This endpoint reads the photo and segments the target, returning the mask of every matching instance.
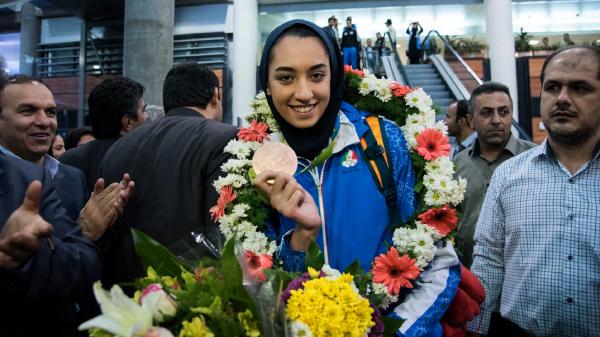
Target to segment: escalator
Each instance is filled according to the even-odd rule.
[[[396,50],[392,50],[386,55],[381,55],[380,60],[381,67],[386,77],[400,83],[414,87],[421,87],[430,95],[434,104],[438,111],[437,115],[440,120],[446,112],[448,105],[454,100],[470,99],[472,90],[483,83],[467,63],[462,58],[445,37],[435,30],[431,30],[422,41],[423,51],[423,57],[422,64],[414,65],[403,65]],[[531,140],[531,136],[513,119],[513,127],[521,139]]]
[[[429,63],[424,64],[406,65],[404,67],[406,76],[413,87],[420,87],[431,96],[433,102],[439,109],[442,114],[445,114],[448,106],[455,98],[444,83],[443,79],[436,70],[433,64]]]

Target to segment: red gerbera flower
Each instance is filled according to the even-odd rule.
[[[244,254],[245,264],[247,267],[246,271],[252,280],[265,282],[267,278],[263,271],[272,267],[272,256],[267,254],[263,254],[259,255],[252,251],[246,250]]]
[[[357,75],[362,78],[364,78],[364,72],[360,70],[356,69],[354,69],[349,65],[344,65],[344,73],[352,73]]]
[[[391,89],[394,96],[398,97],[402,97],[411,92],[412,90],[409,86],[401,85],[398,83],[397,82],[393,82],[390,86],[390,90]]]
[[[425,160],[429,161],[434,160],[440,157],[449,155],[452,146],[448,142],[448,138],[440,131],[432,128],[428,128],[423,131],[416,139],[417,145],[416,150]]]
[[[439,208],[433,208],[419,215],[418,217],[421,222],[437,230],[440,234],[445,236],[455,229],[459,221],[457,210],[453,208],[448,205],[444,205],[443,207]]]
[[[229,185],[222,188],[216,205],[210,208],[209,212],[211,213],[211,219],[215,222],[224,215],[226,205],[236,199],[236,195],[233,192],[233,187]]]
[[[267,135],[268,126],[267,124],[258,122],[254,119],[251,124],[248,128],[240,128],[240,129],[237,135],[240,140],[247,141],[254,141],[261,142],[265,139],[268,140],[268,133]]]
[[[419,276],[420,272],[419,268],[415,265],[416,260],[411,258],[407,255],[399,256],[399,254],[395,247],[392,247],[387,254],[381,254],[375,258],[372,269],[373,279],[374,282],[385,284],[390,294],[394,295],[398,295],[401,288],[413,288],[411,281],[416,279]]]

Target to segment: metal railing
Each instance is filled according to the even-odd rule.
[[[439,59],[446,60],[449,58],[453,61],[457,61],[470,77],[479,87],[483,82],[481,79],[465,61],[449,42],[447,38],[442,35],[436,30],[430,30],[421,44],[424,59],[431,59],[434,64],[436,59],[439,61]],[[527,133],[519,123],[513,118],[512,123],[520,138],[530,141],[532,140],[531,136]],[[471,95],[469,91],[459,90],[455,92],[451,88],[457,99],[469,99]],[[441,41],[441,46],[437,43]],[[439,57],[433,57],[437,55]]]
[[[436,30],[430,30],[421,44],[424,59],[427,59],[431,55],[439,54],[447,61],[457,61],[470,77],[474,81],[479,85],[483,83],[479,77],[454,48],[447,38],[442,35]],[[441,42],[441,47],[439,42]]]
[[[402,62],[398,54],[397,49],[393,48],[395,44],[393,43],[389,34],[384,34],[384,45],[382,49],[381,55],[378,56],[384,69],[387,77],[395,80],[401,84],[411,86],[411,84],[404,67]],[[387,39],[389,46],[393,46],[391,48],[385,47],[386,45],[385,40]],[[399,70],[399,74],[395,72]]]

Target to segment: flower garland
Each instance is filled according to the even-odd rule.
[[[396,229],[393,234],[393,245],[388,252],[375,258],[371,272],[372,281],[368,287],[367,295],[372,303],[383,309],[398,301],[400,289],[413,287],[421,272],[425,270],[435,255],[437,241],[451,237],[458,222],[458,213],[455,208],[462,201],[466,186],[466,180],[453,178],[455,165],[449,160],[450,147],[447,136],[447,126],[442,122],[436,122],[431,98],[420,88],[413,89],[386,79],[378,79],[372,74],[345,67],[344,100],[352,104],[359,110],[376,112],[399,125],[408,145],[416,177],[415,191],[419,206],[415,217]],[[261,197],[251,183],[255,175],[252,169],[251,157],[264,141],[280,141],[282,138],[266,100],[265,94],[261,92],[251,104],[252,111],[246,118],[250,126],[240,129],[237,138],[229,142],[224,151],[233,156],[221,168],[227,175],[216,180],[213,185],[219,194],[218,202],[210,211],[213,219],[219,223],[220,230],[228,240],[234,238],[240,241],[248,259],[271,261],[276,244],[263,233],[263,227],[268,214]],[[257,280],[265,280],[263,276],[255,271]],[[273,264],[266,262],[263,266],[270,268]]]

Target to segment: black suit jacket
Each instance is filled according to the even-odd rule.
[[[59,164],[57,172],[53,179],[57,194],[61,200],[63,206],[66,210],[69,217],[74,221],[78,221],[80,211],[84,206],[89,196],[85,181],[85,177],[82,171],[76,168],[63,164]]]
[[[22,203],[27,188],[34,179],[42,182],[43,194],[40,206],[40,215],[55,228],[51,238],[52,246],[48,241],[42,242],[39,249],[24,266],[17,270],[5,270],[0,268],[0,297],[2,301],[0,308],[0,336],[73,336],[76,330],[75,317],[76,303],[85,291],[91,289],[92,283],[100,277],[100,266],[99,255],[95,247],[82,236],[79,226],[68,217],[55,191],[49,172],[29,162],[0,154],[0,229],[4,226],[8,218]]]
[[[102,159],[108,150],[120,137],[115,138],[105,139],[98,139],[68,150],[59,158],[60,162],[78,169],[84,173],[88,192],[89,191],[93,191],[95,182],[101,177],[99,173],[99,167]]]
[[[143,273],[132,246],[130,228],[138,228],[169,248],[181,237],[189,237],[192,230],[207,226],[215,225],[210,219],[209,210],[216,202],[218,196],[212,184],[214,180],[222,174],[220,168],[228,156],[222,151],[226,144],[236,136],[237,129],[232,126],[204,118],[196,111],[184,107],[170,110],[165,117],[142,125],[125,135],[108,150],[101,164],[100,173],[109,183],[119,181],[124,173],[129,173],[135,182],[136,189],[121,218],[108,234],[112,236],[108,241],[110,245],[104,248],[104,281],[107,285],[116,282],[126,281]]]

